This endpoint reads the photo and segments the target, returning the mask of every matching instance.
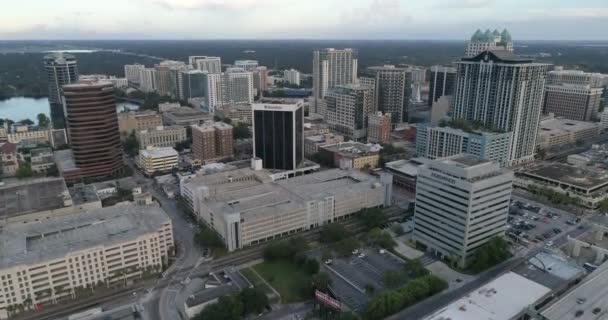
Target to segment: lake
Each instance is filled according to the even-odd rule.
[[[40,112],[50,117],[50,105],[47,98],[43,98],[39,99],[22,97],[15,97],[7,100],[0,101],[0,119],[8,118],[16,122],[28,118],[36,122],[36,117]],[[140,107],[134,104],[126,102],[119,102],[117,105],[117,111],[119,112],[126,108],[132,110],[136,110]]]

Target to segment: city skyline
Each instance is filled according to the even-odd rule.
[[[602,0],[570,1],[539,0],[531,4],[522,0],[432,0],[421,2],[406,0],[337,0],[329,1],[313,0],[305,2],[265,0],[137,0],[126,2],[111,0],[103,2],[83,2],[72,0],[60,0],[52,2],[26,0],[10,4],[10,9],[0,13],[0,39],[8,40],[25,39],[271,39],[428,39],[463,40],[469,38],[472,30],[482,27],[508,28],[517,40],[608,40],[608,35],[601,31],[608,28],[608,5]]]

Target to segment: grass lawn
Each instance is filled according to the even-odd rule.
[[[244,277],[245,276],[254,286],[255,287],[261,289],[264,293],[269,294],[273,294],[274,292],[263,282],[261,278],[254,273],[251,269],[252,268],[245,268],[240,270]]]
[[[311,281],[311,277],[303,271],[299,270],[291,263],[284,261],[278,261],[274,262],[264,262],[253,267],[257,272],[281,294],[283,304],[286,303],[308,300],[310,297],[303,296],[303,289],[307,287]]]

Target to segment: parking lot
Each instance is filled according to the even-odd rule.
[[[405,264],[400,258],[394,256],[388,252],[382,251],[382,253],[373,249],[364,249],[351,257],[334,259],[328,264],[323,265],[332,280],[331,288],[337,298],[354,310],[359,312],[369,301],[372,297],[365,291],[371,289],[373,293],[378,293],[385,289],[383,278],[384,273],[388,271],[404,270]]]
[[[507,236],[518,243],[527,244],[534,242],[543,242],[550,247],[553,244],[551,239],[559,235],[566,230],[570,229],[581,221],[574,216],[574,215],[561,211],[552,208],[544,207],[538,204],[529,202],[524,199],[514,199],[511,203],[508,224]]]

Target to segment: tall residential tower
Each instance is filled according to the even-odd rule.
[[[357,54],[356,50],[348,48],[344,49],[327,48],[327,49],[318,50],[313,52],[313,90],[314,106],[312,112],[318,114],[318,106],[327,93],[329,89],[339,85],[356,83],[358,63]]]

